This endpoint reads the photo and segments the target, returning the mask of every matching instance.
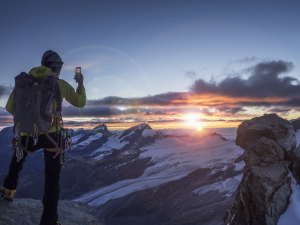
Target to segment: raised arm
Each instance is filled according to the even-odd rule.
[[[58,79],[58,84],[60,89],[62,98],[65,98],[66,100],[67,101],[74,106],[77,107],[81,108],[85,106],[86,102],[86,98],[85,89],[83,85],[78,87],[76,91],[76,93],[74,89],[70,84],[65,81],[60,79],[59,81]]]

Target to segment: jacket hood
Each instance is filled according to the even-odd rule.
[[[50,68],[43,66],[38,66],[40,67],[35,67],[30,70],[29,73],[30,74],[34,77],[38,78],[39,79],[43,78],[49,75],[51,75],[57,78],[58,78],[58,75],[51,70]]]

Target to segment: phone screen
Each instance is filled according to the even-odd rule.
[[[81,67],[76,67],[76,74],[81,74]]]

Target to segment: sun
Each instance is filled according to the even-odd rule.
[[[198,125],[197,128],[197,130],[200,130],[198,131],[202,130],[202,126]]]

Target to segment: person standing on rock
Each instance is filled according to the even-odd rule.
[[[55,51],[47,50],[42,57],[41,66],[30,69],[29,74],[22,73],[15,78],[16,82],[15,87],[9,98],[5,109],[14,116],[14,127],[17,131],[17,139],[11,142],[21,147],[16,147],[9,167],[9,172],[4,181],[3,185],[0,189],[0,194],[5,200],[12,201],[16,191],[19,181],[19,174],[23,167],[27,155],[36,151],[42,148],[44,149],[45,173],[45,180],[43,202],[43,213],[41,218],[40,225],[59,225],[57,209],[60,191],[60,183],[61,171],[64,160],[63,155],[64,144],[63,132],[67,132],[63,127],[61,114],[62,108],[61,102],[64,99],[74,106],[81,108],[85,106],[86,100],[85,89],[83,85],[83,78],[81,71],[74,78],[78,84],[76,92],[69,83],[64,80],[59,78],[63,63],[61,58]],[[23,104],[26,109],[22,117],[26,117],[26,113],[35,112],[34,117],[39,120],[30,126],[34,127],[34,132],[24,133],[24,126],[30,124],[29,120],[16,123],[17,112]],[[29,90],[37,94],[28,95],[28,99],[22,98],[21,102],[17,99],[20,94],[18,85]],[[43,97],[51,100],[47,107],[47,102],[38,100]],[[45,131],[42,129],[45,124],[48,124],[49,129]],[[33,81],[32,86],[23,83]],[[46,112],[41,109],[46,107],[50,108]],[[47,88],[48,91],[42,93],[43,88]],[[28,94],[24,91],[24,95]],[[46,123],[50,118],[50,122]],[[34,89],[35,86],[39,88]],[[46,115],[39,115],[43,113]],[[32,105],[36,106],[31,108]]]

